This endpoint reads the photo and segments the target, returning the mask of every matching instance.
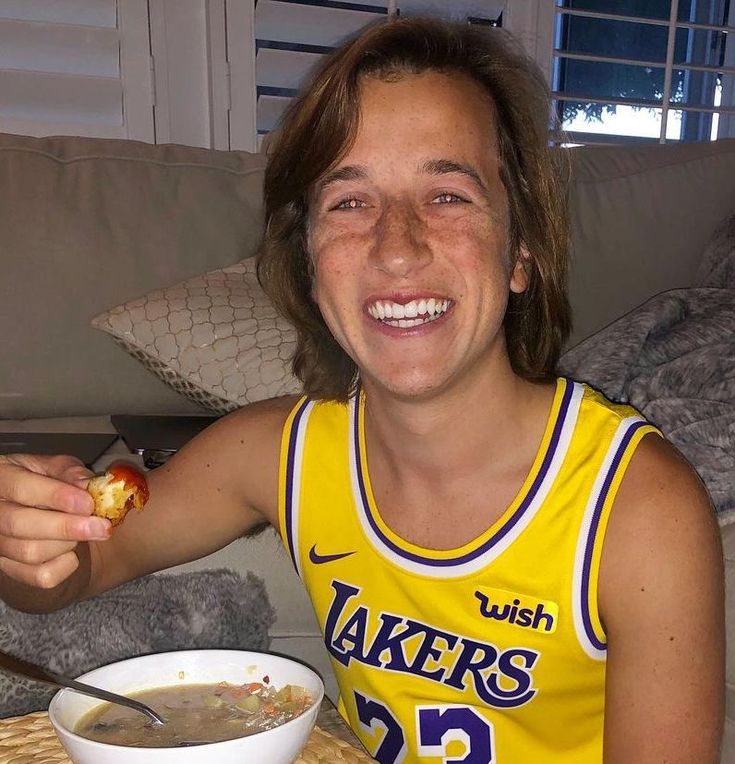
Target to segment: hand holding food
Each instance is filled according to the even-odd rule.
[[[94,507],[93,514],[110,520],[113,527],[121,523],[129,511],[134,508],[141,512],[149,497],[148,487],[144,474],[132,465],[125,463],[117,463],[109,466],[104,474],[92,478],[89,482],[87,489],[94,501]]]
[[[92,476],[89,470],[75,457],[17,454],[0,457],[0,572],[16,582],[43,589],[56,587],[74,573],[79,564],[76,547],[79,542],[104,540],[109,539],[111,527],[120,523],[131,508],[142,509],[148,498],[148,487],[144,475],[131,464],[113,464],[104,475]],[[3,597],[8,598],[10,589],[3,586]]]
[[[92,473],[77,459],[71,456],[55,455],[14,454],[0,457],[0,573],[17,582],[42,589],[55,587],[71,575],[80,564],[75,550],[78,542],[108,539],[110,532],[110,521],[92,516],[93,502],[85,488]],[[3,596],[7,597],[11,591],[3,586]]]

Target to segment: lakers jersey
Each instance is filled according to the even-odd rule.
[[[386,525],[374,500],[366,457],[363,396],[342,404],[302,399],[289,414],[282,443],[280,479],[280,527],[283,540],[311,597],[340,688],[340,709],[368,750],[381,764],[461,762],[476,764],[588,764],[602,761],[606,638],[597,607],[597,584],[603,539],[612,503],[630,457],[643,435],[654,430],[632,408],[612,404],[585,385],[560,378],[541,445],[532,468],[514,501],[494,524],[465,546],[448,550],[425,549],[403,540]]]

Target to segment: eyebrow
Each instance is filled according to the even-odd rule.
[[[487,192],[487,187],[476,170],[470,166],[447,159],[436,159],[426,161],[422,167],[423,172],[432,175],[441,175],[457,173],[464,175],[470,178],[483,192]]]
[[[476,170],[470,166],[448,159],[432,159],[423,163],[421,170],[426,174],[438,176],[456,173],[469,177],[479,188],[483,192],[487,192],[487,187]],[[368,178],[368,169],[363,165],[346,165],[329,172],[318,182],[315,190],[317,194],[323,193],[330,186],[340,182],[347,182],[357,180],[364,180]]]
[[[319,180],[315,189],[317,194],[324,192],[330,186],[339,182],[343,182],[357,180],[365,180],[368,176],[367,168],[362,165],[348,165],[336,169],[326,174],[323,178]]]

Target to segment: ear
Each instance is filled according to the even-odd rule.
[[[510,282],[510,290],[515,293],[523,293],[528,287],[530,278],[531,256],[525,244],[521,243],[512,271]]]

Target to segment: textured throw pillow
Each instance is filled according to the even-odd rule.
[[[110,334],[118,344],[174,390],[216,413],[227,413],[247,403],[299,391],[301,385],[292,375],[290,362],[295,346],[295,331],[276,311],[258,283],[254,259],[246,259],[232,266],[211,271],[171,287],[154,291],[95,316],[91,325]]]

